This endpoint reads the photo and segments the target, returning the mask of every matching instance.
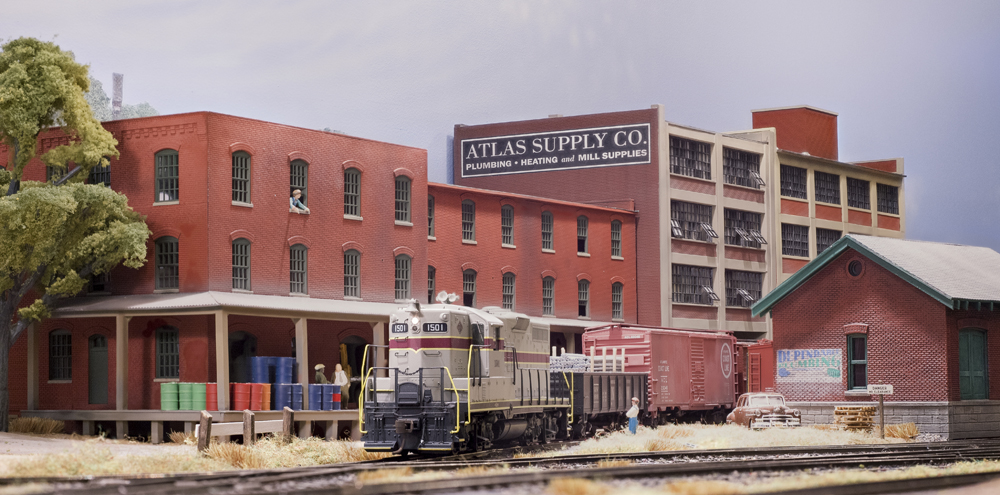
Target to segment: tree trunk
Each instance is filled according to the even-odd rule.
[[[8,385],[9,367],[9,357],[11,346],[10,323],[8,319],[7,321],[0,321],[0,432],[7,432],[9,424],[9,389]]]

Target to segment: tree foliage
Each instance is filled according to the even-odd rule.
[[[7,191],[0,199],[0,365],[0,431],[6,431],[9,400],[7,382],[10,349],[30,323],[47,317],[58,299],[79,293],[92,275],[105,273],[120,263],[136,268],[144,264],[149,231],[140,215],[129,208],[126,197],[104,186],[82,183],[94,166],[108,166],[110,157],[117,157],[116,140],[94,117],[83,94],[89,89],[88,67],[75,62],[72,52],[63,52],[53,43],[22,37],[2,45],[0,55],[0,139],[7,145],[9,161],[0,172],[0,191]],[[45,182],[23,180],[24,168],[37,156],[45,165],[63,170],[59,179]],[[55,147],[38,156],[39,138],[43,132],[60,132],[69,137],[69,142]]]
[[[112,111],[111,100],[103,88],[103,84],[97,79],[90,77],[90,89],[85,93],[85,97],[93,112],[94,117],[102,122],[112,120],[113,115]],[[123,103],[120,113],[119,119],[125,119],[154,116],[159,115],[159,112],[147,102],[143,102],[136,105]]]

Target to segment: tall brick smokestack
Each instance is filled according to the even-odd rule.
[[[123,74],[113,73],[113,87],[112,110],[112,119],[117,121],[120,117],[123,97]]]

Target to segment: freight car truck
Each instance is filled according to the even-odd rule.
[[[648,413],[646,422],[650,424],[664,424],[671,421],[699,421],[722,423],[736,401],[736,386],[735,365],[736,339],[728,332],[681,330],[620,324],[589,328],[583,335],[583,346],[586,353],[598,360],[605,354],[624,355],[624,372],[648,374],[646,406]]]

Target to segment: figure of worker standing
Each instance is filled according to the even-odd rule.
[[[330,384],[329,380],[325,377],[325,365],[321,364],[317,364],[315,367],[316,373],[314,383],[319,384]]]
[[[340,363],[335,366],[334,380],[333,384],[340,387],[342,405],[346,405],[349,401],[349,380]],[[342,406],[342,410],[347,408]]]
[[[629,422],[629,430],[633,435],[637,433],[638,420],[639,408],[639,399],[636,397],[632,397],[632,407],[627,411],[626,416]]]

